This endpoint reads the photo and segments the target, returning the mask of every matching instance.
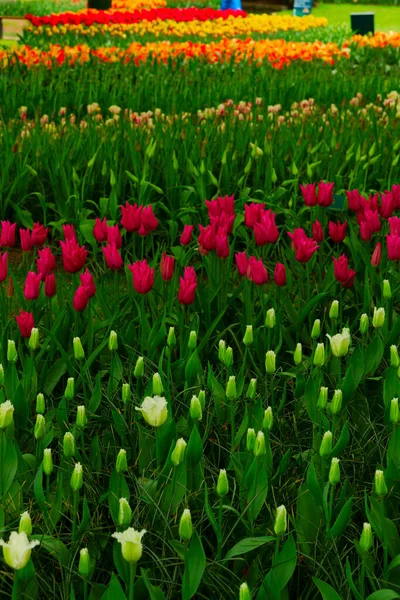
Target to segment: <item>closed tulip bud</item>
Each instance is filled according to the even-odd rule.
[[[16,343],[12,340],[8,340],[7,353],[7,360],[12,363],[16,362],[18,358],[18,356],[15,344]]]
[[[168,413],[167,402],[165,398],[157,395],[153,397],[146,396],[141,406],[136,408],[137,411],[141,412],[144,419],[150,426],[155,427],[159,427],[163,425],[167,419]]]
[[[268,432],[272,430],[273,424],[273,414],[272,409],[273,408],[269,407],[265,410],[264,414],[263,423],[263,429],[267,430]]]
[[[131,397],[131,391],[130,384],[128,383],[124,383],[122,386],[122,402],[126,405],[129,401]]]
[[[39,440],[43,438],[45,434],[45,419],[43,415],[41,414],[37,414],[34,429],[34,436],[36,440]]]
[[[363,335],[367,333],[369,329],[369,319],[367,314],[365,313],[364,312],[361,316],[360,321],[360,333]]]
[[[330,341],[330,345],[333,356],[340,358],[346,355],[348,352],[351,342],[350,330],[347,328],[343,328],[341,333],[339,333],[333,336],[327,335]]]
[[[235,376],[230,376],[227,383],[226,388],[226,395],[228,399],[233,400],[237,398],[237,396],[236,381]]]
[[[176,338],[175,329],[174,327],[170,327],[169,330],[167,340],[167,344],[169,347],[173,347],[175,346],[177,342]]]
[[[296,348],[294,354],[294,362],[297,367],[302,361],[302,345],[301,343],[297,343]]]
[[[243,340],[243,342],[245,346],[249,346],[252,345],[253,341],[253,329],[252,325],[247,325],[246,328],[245,334]]]
[[[75,440],[73,434],[70,432],[66,432],[63,439],[63,450],[65,457],[69,458],[74,456],[75,452]]]
[[[81,489],[83,484],[83,474],[82,465],[79,463],[75,463],[74,469],[71,477],[70,482],[71,489],[75,492]]]
[[[84,578],[88,578],[90,574],[91,570],[91,561],[88,549],[84,548],[80,550],[80,553],[78,569],[79,574]]]
[[[182,438],[179,438],[176,443],[175,447],[171,455],[171,461],[174,466],[177,466],[183,462],[185,454],[186,447],[187,445],[186,441]]]
[[[317,403],[317,407],[321,410],[325,409],[327,405],[328,395],[328,388],[326,387],[320,387],[320,392]]]
[[[43,393],[39,393],[36,398],[36,413],[40,414],[44,414],[45,410],[45,401]]]
[[[385,309],[382,307],[378,308],[378,310],[375,306],[374,311],[372,323],[375,329],[383,327],[385,320]]]
[[[372,529],[370,523],[363,523],[363,529],[360,538],[359,543],[360,549],[362,553],[368,553],[371,548],[373,544],[373,538]]]
[[[116,472],[120,474],[126,472],[128,469],[127,458],[125,449],[120,449],[116,460]]]
[[[139,357],[136,362],[136,364],[134,370],[134,375],[136,378],[143,377],[144,373],[144,359],[143,357]]]
[[[342,391],[340,390],[335,390],[334,393],[331,405],[331,411],[333,415],[335,415],[339,414],[342,408]]]
[[[383,282],[383,297],[386,301],[387,300],[391,299],[392,295],[390,283],[386,278]]]
[[[374,483],[375,491],[378,496],[382,497],[386,495],[388,491],[388,489],[385,480],[384,472],[381,470],[376,470],[375,472]]]
[[[324,433],[321,443],[319,452],[321,457],[326,457],[330,455],[332,451],[332,435],[331,431],[328,431]]]
[[[8,566],[16,570],[24,569],[30,559],[32,547],[33,548],[41,544],[37,540],[29,542],[28,538],[25,532],[20,533],[13,531],[10,535],[9,540],[7,543],[2,539],[0,539],[0,544],[3,548],[3,554],[4,560]]]
[[[287,513],[286,509],[284,505],[282,505],[277,508],[275,520],[274,529],[275,535],[279,536],[284,534],[286,532],[287,526]]]
[[[239,600],[252,600],[252,598],[250,590],[247,584],[245,582],[241,584],[239,592]]]
[[[191,331],[189,335],[188,348],[193,350],[196,348],[197,344],[197,335],[196,331]]]
[[[398,368],[400,364],[399,356],[397,346],[395,345],[391,345],[390,350],[390,358],[391,366],[395,368]]]
[[[265,436],[264,435],[263,431],[258,431],[256,439],[254,449],[254,454],[256,457],[261,456],[266,454]]]
[[[200,402],[197,396],[193,395],[191,399],[190,406],[190,416],[192,420],[197,421],[201,420],[202,418],[202,410]]]
[[[270,350],[266,353],[266,358],[265,362],[266,370],[267,374],[272,374],[275,372],[276,366],[276,355],[274,351]]]
[[[43,457],[43,472],[44,472],[46,476],[50,476],[52,474],[53,470],[53,466],[52,453],[51,449],[48,448],[44,450]]]
[[[130,525],[132,517],[132,510],[126,498],[119,498],[118,526],[126,528]]]
[[[224,362],[225,358],[226,347],[226,343],[224,340],[220,340],[219,342],[218,349],[218,357],[221,362]]]
[[[318,343],[315,351],[313,363],[314,363],[314,366],[319,367],[323,366],[325,361],[325,348],[323,343]]]
[[[81,405],[77,407],[76,425],[78,429],[83,429],[85,426],[87,422],[86,410],[84,405]]]
[[[246,441],[246,450],[249,452],[253,451],[255,447],[256,441],[256,434],[254,429],[252,428],[248,428],[247,432]]]
[[[267,328],[271,329],[275,327],[276,323],[276,316],[274,308],[272,308],[267,311],[266,316],[265,324]]]
[[[79,337],[75,337],[73,338],[73,342],[74,358],[77,360],[82,360],[85,358],[85,354],[81,341]]]
[[[399,402],[397,397],[391,400],[390,409],[390,420],[393,424],[397,424],[399,421]]]
[[[112,330],[113,331],[110,331],[108,346],[110,352],[113,352],[117,350],[118,348],[118,337],[116,332]]]
[[[229,484],[227,476],[226,471],[225,469],[221,469],[219,475],[217,484],[216,489],[217,495],[221,498],[225,497],[228,493],[229,489]]]
[[[311,334],[312,339],[316,339],[320,336],[321,328],[320,319],[316,319],[314,322],[312,329]]]
[[[153,394],[155,396],[160,396],[164,391],[163,385],[160,374],[158,373],[154,373],[152,378]]]
[[[333,300],[330,307],[329,314],[330,319],[334,320],[338,319],[339,313],[339,301],[337,300]]]
[[[0,364],[0,385],[3,385],[4,383],[4,368],[2,364]]]
[[[146,530],[138,531],[131,527],[122,532],[116,532],[112,534],[112,537],[116,539],[121,545],[121,550],[124,560],[131,564],[136,564],[141,558],[143,550],[142,541],[141,543],[142,538],[146,532]]]
[[[256,396],[257,380],[256,378],[252,378],[250,381],[246,394],[246,398],[253,400],[254,400]]]
[[[24,532],[29,537],[32,533],[32,522],[28,511],[25,511],[25,512],[21,514],[19,525],[19,533]]]
[[[193,528],[190,510],[189,509],[185,509],[182,514],[179,525],[179,535],[182,539],[186,541],[190,541],[193,533]]]
[[[224,357],[224,363],[225,367],[229,368],[230,367],[233,365],[233,350],[230,346],[226,348],[226,349]]]
[[[333,457],[332,459],[330,468],[329,473],[329,483],[333,486],[338,484],[340,480],[340,469],[339,462],[340,462],[338,458]]]
[[[8,428],[12,424],[13,420],[14,407],[12,403],[8,400],[0,404],[0,430],[4,430]]]
[[[37,328],[33,327],[31,331],[31,332],[28,344],[29,349],[34,351],[35,349],[36,351],[39,346],[39,331]]]
[[[202,409],[203,411],[205,407],[205,398],[206,400],[205,392],[204,390],[200,390],[198,394],[198,398]]]
[[[74,398],[75,392],[75,381],[73,377],[69,377],[71,378],[68,378],[67,383],[65,390],[64,395],[67,400],[71,400]]]

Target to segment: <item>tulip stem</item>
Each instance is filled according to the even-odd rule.
[[[137,563],[130,563],[130,567],[129,588],[129,593],[128,600],[134,600],[134,582],[136,574],[136,567]]]
[[[218,552],[217,557],[219,561],[222,559],[222,507],[223,499],[221,496],[219,500],[218,519]]]
[[[72,537],[72,541],[75,541],[76,536],[77,518],[78,509],[79,501],[79,490],[77,490],[73,492],[73,518]]]
[[[47,504],[49,502],[50,488],[50,476],[48,475],[46,475],[46,500]]]
[[[232,454],[234,450],[235,436],[235,401],[233,398],[230,403],[231,421],[231,448]]]
[[[0,499],[2,498],[3,492],[3,467],[5,452],[3,446],[5,446],[6,438],[5,440],[5,435],[4,431],[0,428]]]
[[[84,600],[88,600],[88,578],[86,577],[84,577]]]
[[[380,500],[381,510],[382,532],[383,547],[384,555],[384,580],[386,580],[386,576],[388,564],[388,552],[386,534],[385,514],[384,501],[383,497],[382,496]]]
[[[361,571],[360,582],[360,593],[362,598],[364,598],[364,591],[365,573],[365,561],[363,556],[362,561]]]

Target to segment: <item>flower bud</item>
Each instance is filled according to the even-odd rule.
[[[252,600],[252,598],[250,590],[247,583],[245,582],[241,584],[239,594],[239,600]]]
[[[193,350],[196,348],[197,344],[197,335],[196,331],[191,331],[189,335],[188,348],[192,350]]]
[[[230,346],[226,348],[226,349],[224,357],[224,363],[225,367],[229,368],[230,367],[233,365],[233,350]]]
[[[118,338],[117,333],[113,330],[111,331],[110,332],[108,346],[110,352],[116,351],[118,348]]]
[[[73,344],[74,358],[79,361],[85,359],[85,354],[81,341],[82,340],[78,337],[74,337],[73,340]]]
[[[27,565],[31,555],[31,549],[41,544],[37,540],[29,542],[25,532],[20,533],[13,531],[10,535],[9,540],[7,543],[2,539],[0,539],[0,544],[3,548],[3,557],[7,565],[16,570],[22,569]]]
[[[252,378],[249,383],[249,385],[246,394],[246,398],[249,399],[254,400],[256,396],[257,379],[256,378]]]
[[[348,352],[351,342],[350,330],[347,328],[343,328],[341,333],[339,333],[333,336],[327,335],[330,341],[330,347],[333,355],[338,358],[345,356]]]
[[[184,459],[186,447],[187,445],[186,441],[182,438],[179,438],[176,443],[175,447],[171,454],[171,461],[172,463],[175,467],[182,463]]]
[[[366,522],[368,523],[363,523],[363,529],[360,538],[359,543],[360,549],[362,553],[368,553],[371,548],[373,544],[373,538],[372,529],[370,523]]]
[[[284,505],[282,505],[277,508],[275,520],[274,529],[275,535],[279,536],[284,534],[286,532],[287,526],[287,513],[286,509]]]
[[[120,474],[126,472],[128,469],[127,458],[125,449],[120,449],[116,460],[116,472]]]
[[[205,392],[204,390],[200,390],[198,394],[198,397],[202,410],[203,411],[205,407],[205,398],[206,400]]]
[[[66,458],[69,458],[74,456],[75,452],[75,440],[73,434],[70,432],[66,432],[63,439],[63,451]]]
[[[267,311],[266,316],[265,324],[267,328],[271,329],[275,327],[276,323],[276,316],[274,308],[272,308]]]
[[[226,388],[226,394],[227,398],[231,400],[235,400],[237,397],[236,381],[235,376],[230,376],[227,383]]]
[[[118,526],[126,528],[130,525],[132,517],[132,510],[126,498],[119,498]]]
[[[185,509],[182,514],[179,525],[179,535],[182,539],[186,541],[190,541],[193,533],[193,528],[190,510],[189,509]]]
[[[137,378],[142,377],[144,374],[144,359],[143,357],[139,357],[136,362],[136,364],[134,370],[134,376]]]
[[[36,413],[40,414],[44,414],[45,410],[45,401],[43,393],[38,393],[36,399]]]
[[[221,362],[224,362],[225,358],[226,347],[226,343],[224,340],[220,340],[219,342],[218,349],[218,357]]]
[[[76,425],[78,429],[83,429],[85,426],[87,422],[86,410],[84,405],[81,405],[77,407]]]
[[[197,396],[193,395],[191,399],[190,406],[190,416],[192,420],[197,421],[201,420],[202,418],[202,410],[200,402]]]
[[[391,400],[390,409],[390,420],[393,424],[397,424],[399,421],[399,402],[397,397]]]
[[[271,431],[273,424],[273,414],[272,409],[273,408],[269,407],[265,410],[264,414],[263,423],[263,429],[267,430],[268,432]]]
[[[248,428],[247,432],[246,443],[246,450],[249,452],[253,451],[255,447],[256,441],[256,434],[254,429],[252,428]]]
[[[128,383],[124,383],[122,386],[122,400],[123,404],[127,404],[129,401],[131,397],[131,391],[130,384]]]
[[[384,472],[381,470],[376,470],[375,473],[374,481],[375,491],[377,495],[382,497],[386,495],[388,491],[388,489],[385,481]]]
[[[83,474],[82,467],[81,463],[75,463],[74,469],[71,478],[70,483],[71,489],[75,492],[81,489],[83,484]]]
[[[0,385],[2,386],[4,383],[4,368],[2,364],[0,364]]]
[[[69,377],[71,378],[68,378],[67,383],[65,390],[64,395],[67,400],[71,400],[74,398],[75,392],[75,381],[73,377]]]
[[[387,300],[391,299],[392,295],[390,283],[386,278],[384,281],[383,279],[383,297],[386,301]]]
[[[167,338],[167,344],[169,347],[173,347],[175,346],[177,342],[176,338],[175,329],[174,327],[170,327],[169,330]]]
[[[155,427],[159,427],[163,425],[166,421],[168,417],[168,407],[166,399],[163,397],[157,395],[153,397],[148,396],[144,399],[140,407],[136,407],[137,411],[141,412],[144,419],[150,426]]]
[[[246,328],[245,334],[243,338],[243,342],[245,346],[249,346],[252,345],[253,341],[253,329],[252,325],[247,325]]]
[[[321,330],[321,326],[320,319],[316,319],[314,322],[312,329],[311,334],[312,339],[317,339],[320,335]]]
[[[331,405],[331,411],[333,415],[335,415],[339,414],[342,408],[342,391],[338,389],[334,391],[334,393]]]
[[[297,343],[295,351],[293,356],[295,365],[298,366],[302,361],[302,345],[301,343]]]
[[[53,471],[53,467],[52,452],[50,448],[46,448],[44,451],[43,456],[43,471],[47,477],[51,475]]]
[[[340,472],[339,459],[335,457],[333,457],[331,461],[331,464],[329,472],[329,483],[333,486],[338,484],[340,480]]]
[[[153,396],[160,396],[163,392],[164,390],[163,385],[160,374],[158,372],[153,374],[152,382],[153,390]]]
[[[266,353],[266,358],[265,362],[266,370],[267,374],[272,374],[275,372],[276,366],[276,355],[274,351],[270,350]]]
[[[259,431],[257,434],[256,440],[254,448],[254,456],[258,457],[266,454],[265,436],[264,435],[263,431]]]
[[[379,328],[383,327],[385,320],[385,309],[382,307],[378,308],[378,310],[375,306],[374,311],[372,323],[374,328]]]
[[[116,532],[112,534],[112,537],[117,539],[117,540],[121,545],[121,550],[123,558],[130,564],[136,564],[142,556],[143,548],[141,541],[142,537],[146,532],[146,530],[138,531],[131,527],[122,532]]]
[[[319,367],[323,366],[325,361],[325,348],[323,343],[318,343],[315,351],[313,363],[314,363],[314,366]]]
[[[12,363],[16,362],[18,358],[17,350],[16,349],[15,342],[12,340],[8,340],[7,355],[7,360]]]
[[[391,366],[395,368],[398,368],[400,364],[399,356],[397,346],[395,345],[391,345],[390,348],[390,358]]]
[[[225,469],[221,469],[219,475],[217,484],[216,489],[217,495],[221,498],[225,497],[228,493],[229,489],[229,484],[227,476],[226,471]]]
[[[12,403],[8,400],[0,404],[0,430],[4,430],[8,428],[12,424],[13,420],[14,407]]]
[[[25,512],[21,514],[19,525],[19,533],[24,532],[29,537],[32,533],[32,522],[28,511],[25,511]]]
[[[320,387],[320,392],[317,403],[317,407],[321,410],[325,409],[327,405],[328,395],[328,388],[326,387]]]
[[[36,419],[36,421],[34,427],[34,436],[36,440],[39,440],[43,438],[45,434],[45,419],[43,415],[41,414],[37,414]]]
[[[88,578],[90,574],[91,570],[91,561],[88,549],[84,548],[79,551],[81,552],[80,553],[78,571],[81,576],[85,578]]]
[[[333,300],[331,304],[329,312],[329,316],[331,320],[335,320],[338,319],[339,313],[339,301],[337,300]]]
[[[326,457],[330,455],[332,451],[332,435],[331,431],[328,431],[324,433],[321,443],[319,452],[321,457]]]
[[[360,333],[363,335],[367,333],[369,329],[369,319],[367,314],[365,313],[363,313],[360,318]]]
[[[31,334],[29,339],[28,344],[29,349],[33,351],[38,349],[39,345],[39,330],[35,327],[31,329]]]

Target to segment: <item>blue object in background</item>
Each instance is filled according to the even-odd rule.
[[[241,10],[242,8],[241,0],[221,0],[220,10],[229,10],[227,9],[236,10]]]
[[[301,17],[304,16],[311,14],[312,8],[312,0],[294,0],[294,2],[293,15]]]

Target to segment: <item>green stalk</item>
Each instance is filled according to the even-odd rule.
[[[219,562],[222,558],[222,507],[223,499],[221,496],[219,500],[218,517],[218,545],[217,556]]]
[[[130,563],[129,568],[130,572],[129,579],[129,594],[128,599],[130,600],[134,600],[134,579],[135,581],[137,563]]]
[[[385,516],[384,499],[382,496],[380,499],[381,514],[382,524],[383,550],[384,552],[384,580],[387,580],[387,576],[388,558],[388,552],[386,532]]]
[[[73,518],[72,537],[72,541],[74,542],[76,538],[77,518],[78,509],[79,503],[79,490],[77,490],[73,492]]]
[[[235,400],[233,398],[230,403],[230,407],[231,427],[231,452],[233,453],[234,449],[235,435],[235,403],[234,405]]]

